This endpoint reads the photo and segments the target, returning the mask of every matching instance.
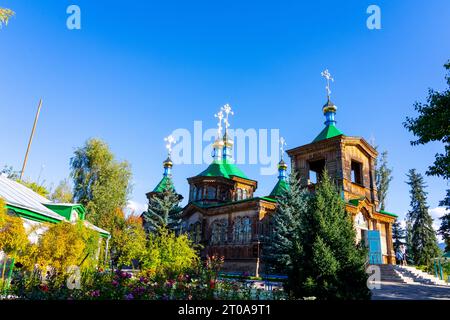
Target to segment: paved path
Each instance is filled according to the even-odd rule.
[[[416,283],[410,284],[394,282],[381,281],[381,289],[372,289],[372,300],[450,300],[450,287],[439,286],[435,285],[415,284]]]

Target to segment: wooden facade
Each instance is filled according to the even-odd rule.
[[[358,240],[363,239],[365,230],[379,230],[381,235],[381,243],[383,263],[390,264],[395,264],[395,257],[392,240],[392,225],[395,221],[395,216],[377,210],[379,204],[375,179],[375,162],[378,152],[362,138],[339,135],[334,137],[318,141],[286,151],[291,158],[291,167],[298,171],[302,185],[314,191],[314,186],[320,179],[321,174],[325,168],[328,173],[335,181],[345,201],[347,212],[353,216]]]

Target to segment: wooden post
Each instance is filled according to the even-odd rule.
[[[20,175],[20,180],[24,179],[23,178],[24,171],[26,166],[29,152],[33,138],[35,130],[39,116],[42,104],[42,99],[40,99],[37,111],[34,122],[32,130],[28,144],[27,149],[24,160],[22,168]]]

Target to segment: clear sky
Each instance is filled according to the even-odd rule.
[[[0,115],[1,166],[8,164],[20,170],[39,98],[44,101],[25,176],[43,181],[50,188],[69,175],[69,160],[75,149],[91,137],[99,137],[107,142],[118,159],[128,161],[132,164],[134,189],[131,198],[138,206],[146,204],[145,193],[154,188],[162,174],[162,162],[166,156],[163,138],[177,128],[192,130],[194,120],[203,120],[206,127],[214,127],[216,122],[213,115],[223,103],[230,103],[235,111],[231,126],[243,128],[278,128],[291,148],[311,142],[323,127],[322,105],[325,101],[325,84],[319,73],[327,67],[333,75],[332,98],[338,107],[337,125],[345,134],[374,140],[381,150],[388,150],[394,176],[386,209],[403,217],[409,206],[409,197],[405,174],[412,167],[423,173],[443,146],[438,144],[410,147],[411,134],[402,127],[406,115],[414,115],[413,102],[425,99],[428,88],[445,89],[443,64],[450,58],[450,1],[266,1],[173,1],[3,0],[0,5],[17,11],[8,26],[0,29]],[[186,178],[201,172],[207,165],[176,165],[173,173],[177,190],[187,196],[188,187]],[[276,176],[260,176],[260,165],[241,165],[248,176],[259,181],[258,195],[268,195],[276,181]],[[430,208],[436,208],[447,187],[441,179],[427,177]],[[367,8],[371,3],[381,7],[381,31],[366,28]],[[67,6],[75,4],[81,8],[81,30],[67,30]]]

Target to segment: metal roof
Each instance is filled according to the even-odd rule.
[[[59,220],[64,220],[65,218],[54,212],[43,205],[43,203],[51,203],[51,201],[23,185],[13,180],[8,178],[4,175],[0,175],[0,197],[4,199],[7,204],[29,210],[39,214],[53,218]]]

